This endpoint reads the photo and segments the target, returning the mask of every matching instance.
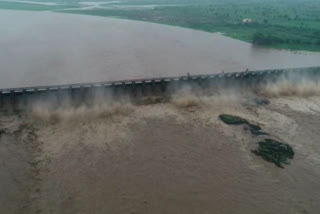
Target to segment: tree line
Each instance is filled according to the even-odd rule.
[[[275,35],[262,33],[263,32],[256,32],[253,36],[252,40],[253,44],[259,45],[263,45],[282,44],[296,44],[315,45],[320,45],[320,39],[316,41],[313,41],[313,42],[309,40],[308,41],[297,38],[283,38]]]

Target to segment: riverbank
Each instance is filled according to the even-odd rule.
[[[10,2],[0,2],[0,8],[5,9],[38,10],[91,15],[112,17],[151,22],[183,27],[210,32],[220,32],[229,37],[252,43],[255,42],[254,37],[257,33],[263,34],[267,39],[255,43],[270,48],[297,50],[320,51],[320,45],[319,34],[320,28],[317,8],[320,6],[318,1],[312,1],[307,4],[298,1],[294,2],[278,1],[276,8],[272,2],[247,1],[238,2],[238,1],[223,3],[205,2],[189,1],[185,4],[176,2],[169,4],[157,0],[157,1],[124,2],[120,1],[101,2],[95,3],[86,2],[85,4],[76,2],[65,4],[60,4],[50,6],[32,3]],[[248,23],[242,23],[247,19],[251,21]]]

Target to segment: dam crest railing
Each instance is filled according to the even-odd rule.
[[[35,101],[52,99],[54,96],[56,101],[70,98],[78,104],[86,99],[90,104],[90,97],[98,91],[103,94],[113,94],[114,97],[125,95],[130,97],[156,95],[162,95],[167,93],[171,93],[186,85],[190,85],[198,89],[209,90],[214,90],[218,87],[228,87],[232,86],[251,87],[268,82],[272,82],[282,76],[295,76],[297,80],[303,76],[313,80],[320,78],[320,67],[295,68],[285,69],[264,70],[221,73],[198,75],[189,75],[170,77],[135,79],[111,81],[84,83],[57,85],[8,88],[0,89],[0,109],[12,108],[16,109],[20,109]]]

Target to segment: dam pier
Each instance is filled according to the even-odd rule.
[[[23,110],[28,108],[34,103],[43,102],[47,102],[56,107],[63,105],[86,105],[90,106],[100,100],[106,99],[117,100],[126,97],[132,100],[143,97],[154,96],[169,96],[174,93],[187,87],[191,90],[197,90],[201,92],[208,93],[212,92],[220,88],[237,87],[250,87],[250,88],[277,81],[279,78],[290,77],[290,81],[298,82],[305,78],[317,82],[320,78],[320,67],[309,67],[305,68],[281,69],[271,70],[249,71],[199,75],[191,75],[170,77],[139,79],[99,82],[58,85],[11,88],[0,89],[0,110]]]

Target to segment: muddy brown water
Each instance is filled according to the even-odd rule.
[[[39,105],[32,114],[0,112],[0,213],[132,213],[191,213],[247,213],[284,213],[319,213],[320,183],[320,148],[319,143],[320,111],[319,84],[306,83],[291,89],[285,82],[277,87],[272,86],[264,91],[271,103],[267,106],[259,106],[249,101],[253,97],[244,97],[244,92],[225,94],[215,97],[180,97],[168,103],[136,106],[117,105],[111,108],[103,105],[96,108],[62,109],[51,112],[44,106]],[[0,87],[6,87],[145,77],[221,71],[234,71],[251,65],[254,69],[317,65],[319,53],[305,53],[297,55],[291,52],[268,49],[254,49],[250,45],[215,34],[140,22],[84,16],[47,13],[0,11]],[[231,127],[222,123],[217,117],[223,113],[238,115],[258,124],[275,139],[288,143],[294,148],[295,158],[282,170],[252,154],[251,150],[261,138],[251,135],[242,127]]]
[[[0,213],[67,213],[105,213],[168,214],[183,213],[188,214],[201,213],[205,214],[216,213],[226,214],[235,213],[251,214],[256,213],[270,214],[303,213],[315,214],[319,212],[320,165],[319,152],[320,98],[316,97],[303,98],[299,97],[272,98],[269,106],[261,107],[249,102],[243,103],[240,95],[233,97],[200,97],[183,97],[168,103],[127,107],[120,105],[113,109],[105,107],[94,109],[62,109],[55,112],[46,111],[45,107],[40,107],[31,115],[14,115],[0,112],[0,128],[3,132],[0,136]],[[295,150],[295,158],[282,169],[254,155],[251,151],[263,137],[252,135],[241,126],[229,126],[218,120],[218,115],[225,112],[240,116],[258,124],[273,138],[289,143]]]
[[[0,10],[0,88],[85,82],[104,81],[138,78],[171,76],[193,74],[206,74],[224,71],[228,72],[248,69],[289,68],[320,65],[320,53],[302,52],[297,53],[284,50],[257,48],[248,43],[228,38],[222,35],[157,24],[111,18],[44,12],[31,12]]]

